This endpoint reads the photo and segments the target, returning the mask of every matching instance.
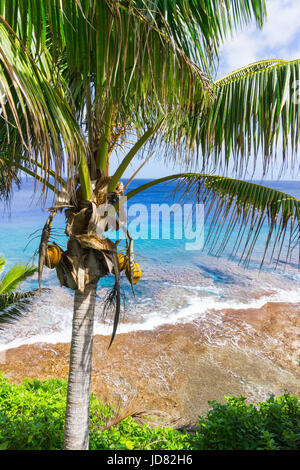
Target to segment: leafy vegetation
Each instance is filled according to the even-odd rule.
[[[252,405],[247,405],[245,398],[227,398],[227,404],[209,402],[212,408],[205,417],[200,417],[198,425],[193,433],[160,427],[151,428],[148,424],[141,426],[131,417],[124,419],[120,423],[105,430],[100,429],[115,415],[113,407],[104,405],[92,395],[90,409],[90,449],[137,450],[150,449],[173,450],[188,449],[241,450],[294,450],[300,448],[300,401],[295,397],[287,393],[285,395]],[[0,449],[29,449],[33,450],[46,449],[61,449],[63,445],[63,432],[67,386],[65,381],[54,379],[43,381],[27,379],[19,386],[10,384],[7,378],[0,376]]]
[[[20,386],[11,385],[6,378],[0,376],[0,448],[16,450],[46,450],[63,449],[64,432],[65,405],[67,393],[67,385],[65,381],[54,379],[43,381],[26,379]],[[90,405],[90,449],[165,449],[176,450],[190,447],[188,433],[183,434],[172,429],[158,428],[152,429],[147,425],[140,427],[132,418],[128,418],[107,430],[101,431],[100,427],[105,425],[114,412],[112,407],[103,405],[92,394]]]
[[[7,273],[0,278],[0,325],[16,318],[21,314],[29,300],[35,293],[35,291],[23,292],[17,290],[22,282],[34,274],[38,270],[35,267],[23,264],[19,264],[13,266]],[[5,265],[5,261],[4,258],[0,256],[0,275]]]
[[[193,441],[195,449],[222,450],[293,450],[300,449],[300,401],[295,397],[287,393],[276,398],[272,397],[265,402],[260,402],[256,405],[251,404],[247,406],[245,398],[227,398],[227,402],[225,405],[215,402],[209,402],[213,409],[208,412],[206,417],[199,419],[199,430],[197,430]]]

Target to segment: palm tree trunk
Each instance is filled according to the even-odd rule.
[[[67,402],[65,422],[65,435],[64,450],[88,450],[89,444],[89,409],[91,385],[92,357],[93,337],[94,315],[96,296],[96,282],[86,285],[84,293],[75,290],[74,309],[70,355],[69,377],[68,384]]]

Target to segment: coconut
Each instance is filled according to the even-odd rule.
[[[45,264],[48,268],[52,269],[56,267],[59,263],[61,259],[61,250],[58,245],[54,244],[50,244],[52,245],[48,245],[45,260]]]
[[[133,283],[134,285],[138,283],[141,277],[141,269],[139,264],[138,263],[134,263],[134,267],[132,275],[133,279]],[[125,273],[127,278],[130,282],[130,270],[129,263],[126,264]]]
[[[125,268],[128,262],[128,261],[127,257],[123,254],[122,253],[118,253],[118,258],[120,271],[123,271]]]

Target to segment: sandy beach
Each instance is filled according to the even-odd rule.
[[[218,327],[209,335],[199,320],[183,324],[163,325],[151,331],[137,331],[117,335],[111,349],[107,351],[109,336],[95,335],[94,343],[92,388],[95,395],[107,402],[121,403],[122,408],[133,408],[139,410],[155,410],[165,413],[165,421],[186,424],[195,422],[198,415],[209,409],[208,400],[224,401],[224,396],[245,396],[249,402],[268,399],[271,395],[277,396],[287,390],[300,398],[300,304],[276,303],[267,303],[261,309],[233,310],[226,310]],[[2,363],[0,369],[14,383],[18,383],[26,377],[36,378],[67,377],[68,371],[69,344],[63,343],[55,344],[38,343],[31,345],[25,345],[2,352]]]

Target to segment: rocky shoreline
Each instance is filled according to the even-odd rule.
[[[245,396],[249,402],[264,400],[273,395],[277,396],[287,390],[300,398],[300,304],[267,303],[261,309],[229,310],[224,312],[221,327],[209,335],[205,334],[200,320],[184,324],[164,325],[151,331],[138,331],[117,335],[112,346],[108,351],[109,337],[96,334],[94,341],[92,388],[94,394],[106,402],[119,403],[122,408],[131,408],[137,410],[150,410],[164,413],[167,421],[188,424],[196,422],[198,415],[206,412],[209,408],[208,400],[225,401],[224,396]],[[0,371],[14,383],[18,383],[26,377],[37,378],[66,378],[68,374],[69,344],[55,344],[37,343],[7,350],[0,365]]]

